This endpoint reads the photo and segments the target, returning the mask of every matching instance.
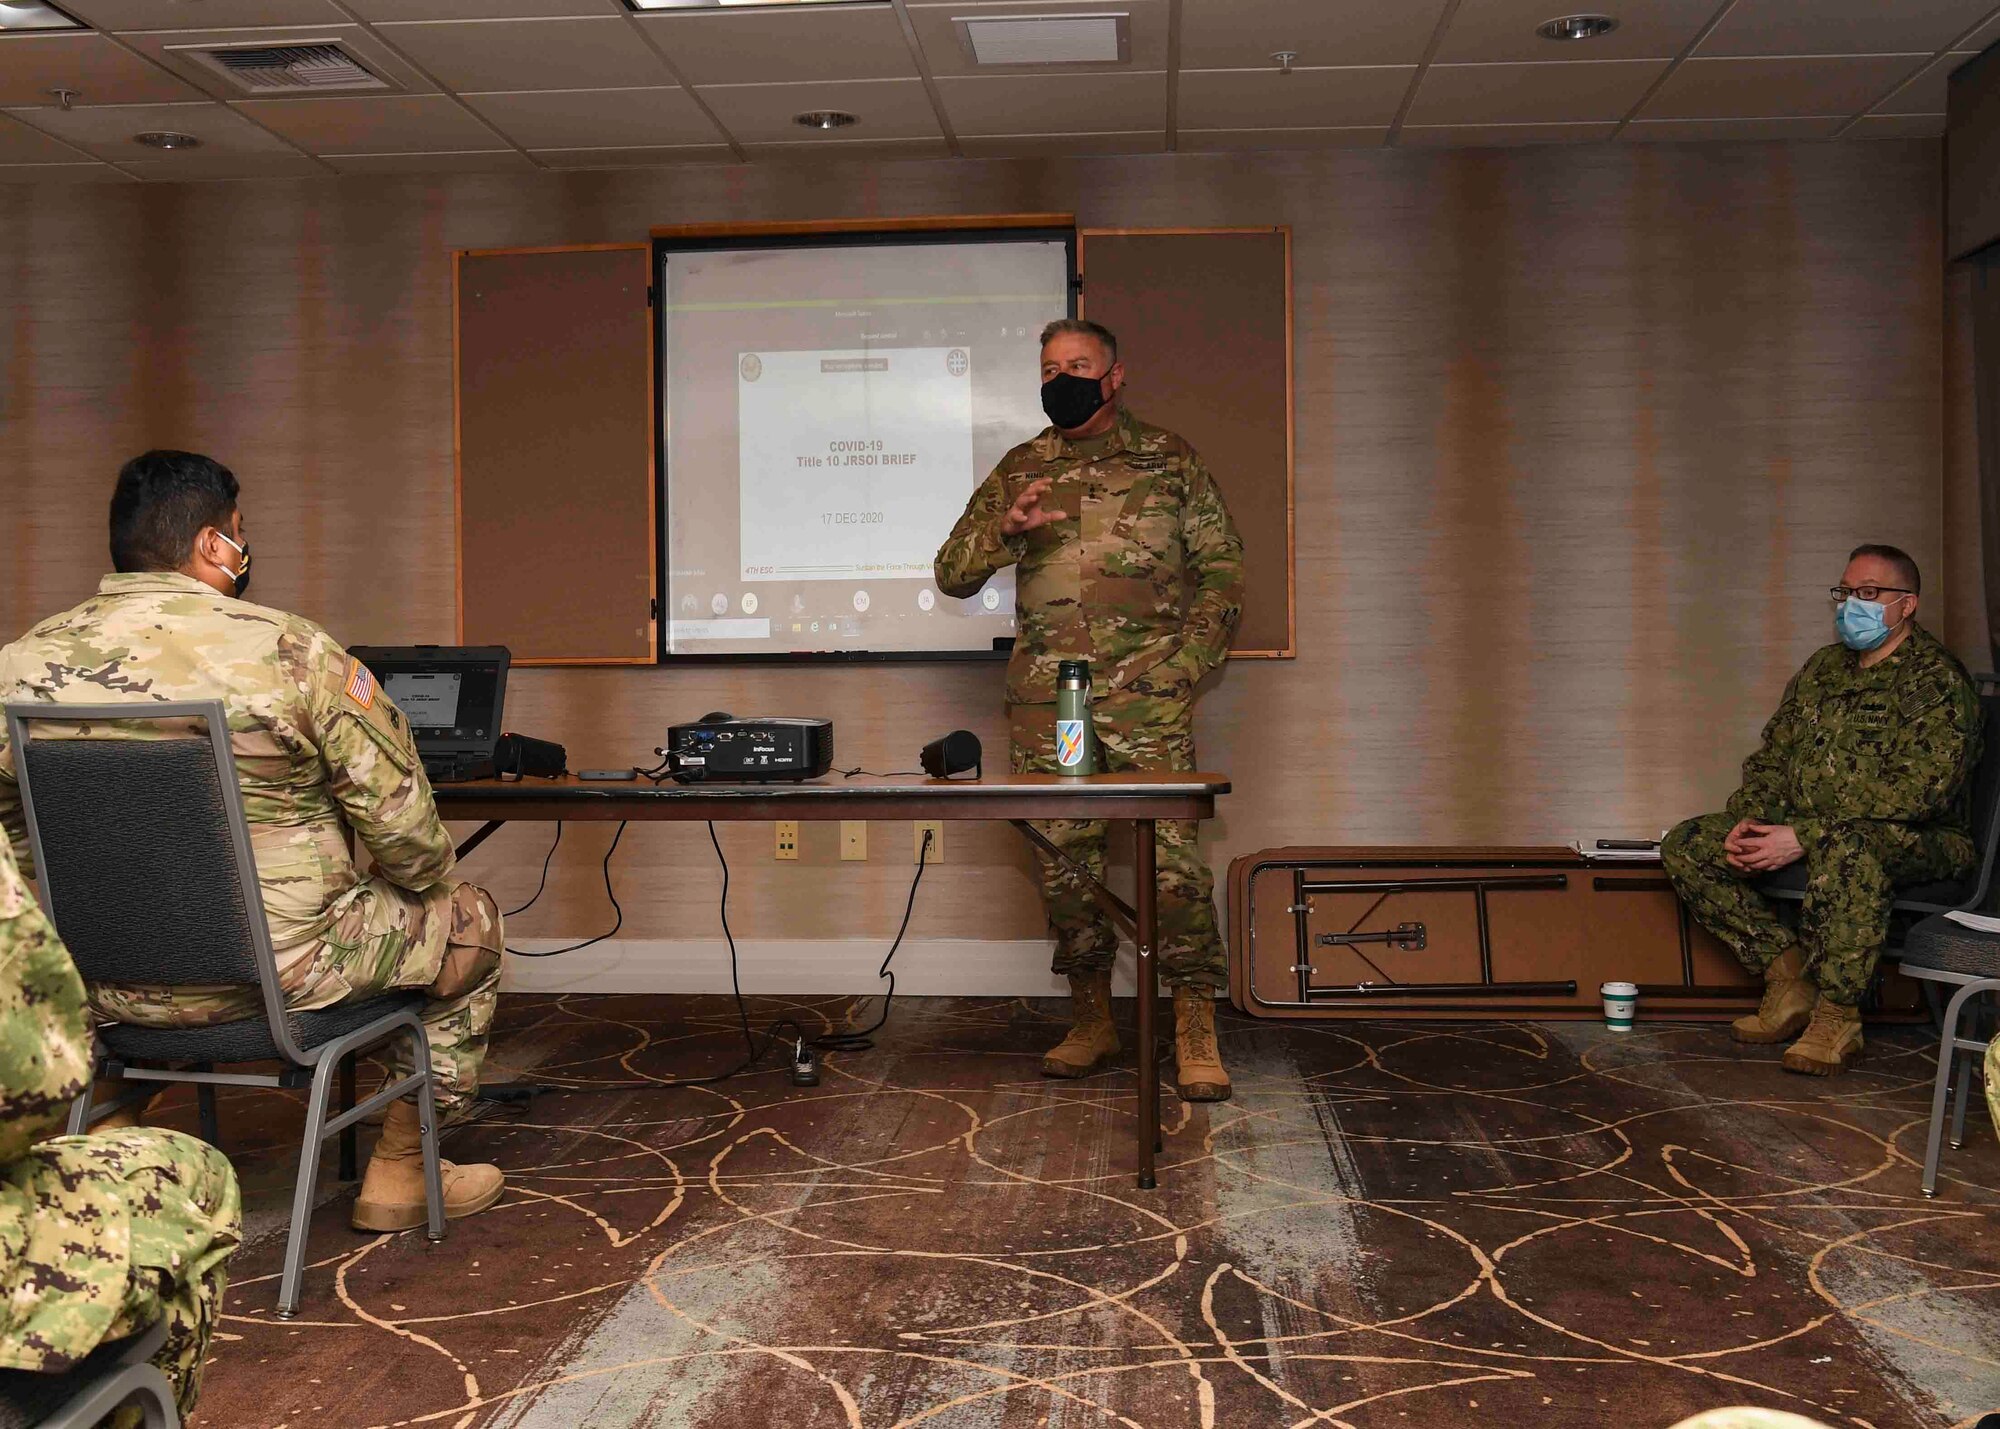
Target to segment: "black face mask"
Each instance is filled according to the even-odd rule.
[[[1107,403],[1102,391],[1102,379],[1084,377],[1067,373],[1059,373],[1042,384],[1041,401],[1045,413],[1056,427],[1063,430],[1073,430],[1086,424]]]

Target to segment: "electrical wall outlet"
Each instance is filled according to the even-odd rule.
[[[795,821],[777,821],[775,825],[775,845],[774,858],[783,861],[797,861],[799,857],[799,824]]]
[[[913,825],[913,862],[924,864],[934,864],[944,861],[943,821],[916,821]],[[925,850],[925,834],[930,835],[929,850]]]
[[[842,861],[865,861],[867,857],[867,825],[865,821],[840,821],[840,856]]]

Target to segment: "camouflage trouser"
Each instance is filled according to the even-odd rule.
[[[1157,952],[1162,981],[1171,986],[1226,987],[1228,973],[1213,900],[1213,877],[1198,848],[1195,821],[1160,821],[1157,825],[1160,946]],[[1092,724],[1106,771],[1193,770],[1196,766],[1186,685],[1164,678],[1156,685],[1144,674],[1124,689],[1105,696],[1094,705]],[[1118,941],[1116,928],[1077,876],[1042,854],[1044,896],[1055,947],[1052,968],[1058,975],[1110,968]],[[1010,706],[1011,760],[1014,772],[1055,772],[1054,704]],[[1054,844],[1101,880],[1106,866],[1107,824],[1103,821],[1053,820],[1034,825]]]
[[[374,877],[349,894],[337,919],[313,955],[289,966],[283,978],[288,1008],[306,1011],[397,990],[420,989],[433,993],[419,1014],[428,1038],[439,1112],[448,1119],[462,1111],[475,1096],[497,999],[504,940],[501,915],[489,894],[469,883],[445,883],[418,895]],[[144,987],[98,984],[89,987],[92,1008],[109,1020],[151,1026],[198,1026],[258,1016],[263,1006],[255,987]],[[383,1045],[396,1075],[407,1071],[407,1041],[397,1038]]]
[[[1746,969],[1758,973],[1796,942],[1803,948],[1807,970],[1825,997],[1852,1006],[1865,995],[1888,932],[1890,904],[1898,886],[1965,877],[1975,860],[1971,841],[1960,831],[1879,821],[1830,822],[1805,850],[1807,893],[1797,908],[1796,932],[1781,916],[1782,903],[1766,897],[1724,862],[1723,839],[1738,820],[1719,812],[1690,819],[1672,829],[1661,844],[1661,857],[1674,887],[1697,921],[1733,950]]]
[[[164,1343],[152,1360],[172,1385],[181,1414],[186,1417],[197,1399],[211,1335],[220,1311],[226,1282],[226,1262],[240,1240],[241,1209],[236,1178],[228,1160],[218,1150],[184,1133],[136,1128],[84,1137],[56,1138],[42,1146],[69,1151],[82,1146],[121,1183],[127,1201],[130,1229],[129,1271],[124,1297],[104,1341],[123,1339],[164,1319],[168,1328]],[[108,1421],[122,1429],[140,1423],[136,1408]]]

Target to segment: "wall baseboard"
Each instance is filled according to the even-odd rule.
[[[707,939],[615,939],[548,959],[508,957],[503,968],[502,991],[541,993],[730,993],[729,946],[720,938]],[[999,997],[1068,995],[1067,981],[1049,972],[1050,946],[1043,940],[932,940],[906,940],[893,965],[899,995]],[[879,939],[773,940],[737,939],[741,985],[747,995],[875,995],[887,986],[876,976],[887,944]],[[1114,972],[1114,994],[1128,997],[1136,992],[1131,950],[1123,947]],[[572,939],[518,939],[513,944],[528,953],[564,946]]]

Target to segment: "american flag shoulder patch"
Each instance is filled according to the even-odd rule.
[[[377,690],[377,684],[372,674],[358,658],[350,657],[350,665],[345,686],[345,692],[348,698],[364,710],[371,709]]]

